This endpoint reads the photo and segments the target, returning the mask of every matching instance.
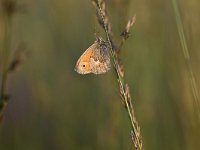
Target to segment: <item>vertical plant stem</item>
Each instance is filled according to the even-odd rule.
[[[177,0],[172,0],[173,6],[174,9],[176,22],[179,35],[182,48],[182,51],[184,55],[184,58],[186,62],[188,74],[188,76],[190,84],[194,98],[194,101],[197,113],[199,119],[200,121],[200,99],[196,83],[193,71],[191,64],[191,60],[190,56],[189,51],[186,40],[183,28],[183,26],[180,15],[177,3]]]
[[[7,98],[5,97],[7,97],[5,92],[6,88],[6,84],[8,75],[8,61],[10,48],[11,40],[11,16],[7,15],[5,15],[4,18],[4,24],[5,24],[4,26],[5,30],[4,35],[4,39],[2,53],[1,57],[2,71],[1,87],[0,96],[0,116],[1,118],[4,109],[7,103]]]
[[[139,129],[137,125],[137,122],[135,116],[133,116],[133,112],[132,103],[131,105],[129,104],[130,102],[126,93],[126,90],[124,84],[123,78],[122,78],[118,69],[118,62],[116,54],[113,49],[110,37],[108,30],[107,24],[105,22],[105,18],[104,18],[100,4],[100,1],[98,0],[98,7],[102,21],[103,21],[103,26],[109,46],[111,57],[115,71],[116,71],[118,83],[122,94],[122,96],[125,102],[125,106],[127,109],[129,117],[131,124],[132,129],[135,139],[135,145],[136,149],[141,150],[143,149],[142,141],[140,135],[140,131],[138,131]]]

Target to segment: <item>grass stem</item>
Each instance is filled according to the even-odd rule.
[[[125,86],[123,78],[120,74],[119,67],[118,58],[112,45],[111,41],[111,37],[108,30],[108,25],[105,21],[105,20],[100,3],[100,0],[98,0],[97,5],[97,6],[99,10],[100,16],[102,20],[103,24],[103,26],[106,36],[109,46],[110,51],[111,59],[113,63],[113,65],[117,75],[117,79],[119,84],[120,91],[124,102],[125,102],[125,107],[127,110],[131,124],[133,135],[134,140],[133,138],[134,145],[137,150],[142,150],[143,148],[142,137],[141,139],[140,129],[137,122],[133,112],[134,112],[131,101],[131,99],[127,96],[130,95],[129,91],[126,90],[126,86]]]
[[[197,88],[196,82],[193,71],[191,64],[191,58],[189,52],[189,51],[186,40],[183,28],[183,26],[180,15],[178,7],[177,0],[172,0],[172,2],[175,14],[175,18],[179,35],[182,48],[182,51],[184,55],[184,58],[186,62],[188,74],[188,76],[191,88],[194,98],[195,108],[196,106],[197,114],[200,121],[200,99],[199,94]]]
[[[8,97],[6,93],[5,94],[7,80],[8,76],[8,62],[10,49],[11,41],[11,16],[9,15],[5,15],[4,18],[4,25],[5,23],[4,27],[5,29],[4,36],[3,47],[2,51],[1,56],[2,63],[1,61],[2,67],[2,77],[1,82],[0,99],[0,118],[2,118],[3,113],[7,103]]]

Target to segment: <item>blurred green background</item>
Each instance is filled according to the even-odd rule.
[[[120,100],[116,79],[112,70],[103,75],[79,75],[74,70],[75,63],[84,50],[94,42],[94,32],[103,36],[103,32],[96,21],[95,10],[90,0],[18,0],[17,3],[22,11],[16,12],[12,19],[12,33],[11,54],[22,41],[26,45],[27,58],[21,66],[20,70],[10,74],[7,89],[11,97],[5,112],[3,121],[0,127],[0,150],[123,150],[134,149],[130,137],[130,126],[127,114]],[[188,75],[188,69],[185,61],[176,23],[172,1],[158,0],[106,0],[109,17],[112,22],[115,41],[120,41],[120,34],[130,17],[136,13],[137,19],[131,31],[131,35],[125,44],[121,52],[121,57],[125,67],[125,78],[131,89],[136,116],[141,128],[145,149],[152,150],[200,150],[200,125],[197,118],[196,109]],[[200,36],[200,5],[199,0],[182,1],[177,0],[179,10],[191,58],[190,62],[196,81],[198,92],[200,88],[200,50],[199,40]],[[0,14],[0,42],[2,46],[4,28],[4,19]]]

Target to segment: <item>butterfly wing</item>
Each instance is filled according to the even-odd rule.
[[[95,45],[94,44],[90,46],[80,57],[77,62],[75,67],[75,71],[80,74],[87,74],[92,72],[90,63],[90,59],[94,54],[95,51],[93,49]]]
[[[94,55],[94,56],[90,58],[90,61],[92,73],[96,74],[100,74],[105,73],[109,70],[111,66],[110,62],[110,58],[107,45],[104,45],[98,44],[95,50]]]
[[[89,74],[87,73],[101,74],[106,72],[110,69],[111,65],[110,62],[110,58],[108,50],[108,48],[107,44],[104,43],[106,42],[99,41],[95,41],[95,43],[88,48],[81,56],[77,62],[75,69],[75,71],[79,73],[80,74]]]

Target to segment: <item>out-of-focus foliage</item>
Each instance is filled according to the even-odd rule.
[[[94,33],[104,35],[96,20],[95,11],[90,1],[80,0],[75,1],[69,0],[18,0],[17,2],[23,11],[16,12],[12,20],[12,35],[11,48],[13,52],[21,41],[26,45],[28,53],[26,60],[22,65],[20,71],[16,71],[9,75],[7,91],[11,96],[5,112],[0,132],[0,150],[7,150],[78,150],[120,150],[133,148],[130,138],[130,126],[127,114],[121,103],[116,82],[112,71],[102,75],[79,75],[74,70],[74,66],[78,58],[82,53],[95,40]],[[136,115],[140,125],[145,147],[147,150],[198,150],[200,146],[199,139],[200,133],[191,86],[188,77],[188,71],[184,58],[176,24],[174,10],[171,1],[159,0],[146,0],[140,1],[132,0],[107,0],[108,13],[112,23],[116,41],[120,42],[120,35],[130,17],[136,14],[137,18],[129,38],[126,42],[121,53],[125,68],[125,77],[130,86]],[[198,92],[200,88],[200,50],[199,40],[200,36],[199,20],[200,8],[199,0],[182,1],[178,0],[178,5],[191,58],[190,62],[195,76]],[[0,47],[1,53],[4,33],[4,19],[0,13]]]

